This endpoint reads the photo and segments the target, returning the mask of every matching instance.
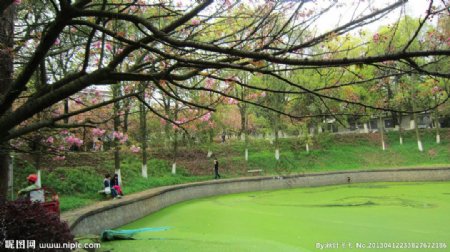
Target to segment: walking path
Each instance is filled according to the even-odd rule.
[[[63,213],[60,218],[67,222],[74,234],[97,234],[105,229],[115,228],[152,213],[170,205],[187,200],[218,195],[253,191],[314,186],[320,186],[353,183],[403,181],[450,181],[450,167],[440,167],[428,168],[418,167],[416,168],[359,170],[338,171],[280,176],[271,176],[249,177],[231,179],[215,180],[168,186],[154,188],[125,196],[120,199],[100,201],[88,206]]]

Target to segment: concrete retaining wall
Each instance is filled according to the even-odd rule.
[[[255,191],[317,186],[333,185],[349,183],[380,182],[436,181],[443,181],[450,180],[450,168],[408,169],[371,170],[359,171],[347,171],[306,174],[287,176],[256,177],[210,181],[157,188],[126,196],[120,200],[102,202],[88,207],[63,214],[62,219],[68,222],[72,231],[75,235],[90,234],[98,234],[104,230],[118,227],[143,217],[173,204],[192,199],[218,195]]]

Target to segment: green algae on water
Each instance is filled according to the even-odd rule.
[[[119,229],[135,229],[147,227],[172,226],[171,230],[155,233],[141,233],[134,235],[137,240],[102,243],[103,250],[120,251],[233,251],[320,251],[320,244],[334,244],[338,245],[331,251],[350,251],[348,245],[375,243],[394,244],[398,243],[425,242],[450,244],[450,182],[429,182],[425,183],[374,183],[269,191],[254,192],[212,197],[188,201],[167,208],[122,227]],[[383,248],[383,251],[398,251],[398,249]],[[348,244],[345,249],[341,244]]]

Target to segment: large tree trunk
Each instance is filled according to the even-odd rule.
[[[0,202],[2,199],[6,199],[7,195],[8,187],[9,167],[10,161],[9,152],[5,143],[4,145],[0,146]]]
[[[0,13],[0,96],[4,95],[11,85],[13,72],[13,50],[14,42],[13,38],[14,32],[14,24],[15,6],[11,4],[6,10]],[[0,142],[0,199],[6,199],[8,187],[8,179],[10,159],[9,150],[9,146],[7,142]]]

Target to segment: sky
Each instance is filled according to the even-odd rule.
[[[398,18],[401,13],[414,17],[424,17],[425,13],[428,8],[430,1],[428,0],[410,0],[403,6],[397,8],[388,15],[373,23],[369,25],[365,26],[365,28],[374,31],[380,26],[390,23],[394,23]],[[317,25],[318,30],[322,31],[326,31],[331,29],[336,26],[338,20],[341,20],[340,25],[345,23],[346,18],[350,18],[355,8],[354,4],[345,7],[333,10],[332,13],[328,14],[325,17],[318,20]],[[381,9],[396,2],[398,0],[365,0],[363,4],[359,7],[357,13],[361,13],[367,4],[368,3],[377,8]],[[442,5],[442,2],[439,0],[434,0],[434,3],[437,4]],[[353,2],[346,0],[338,0],[341,2]],[[369,11],[363,13],[369,14]]]

